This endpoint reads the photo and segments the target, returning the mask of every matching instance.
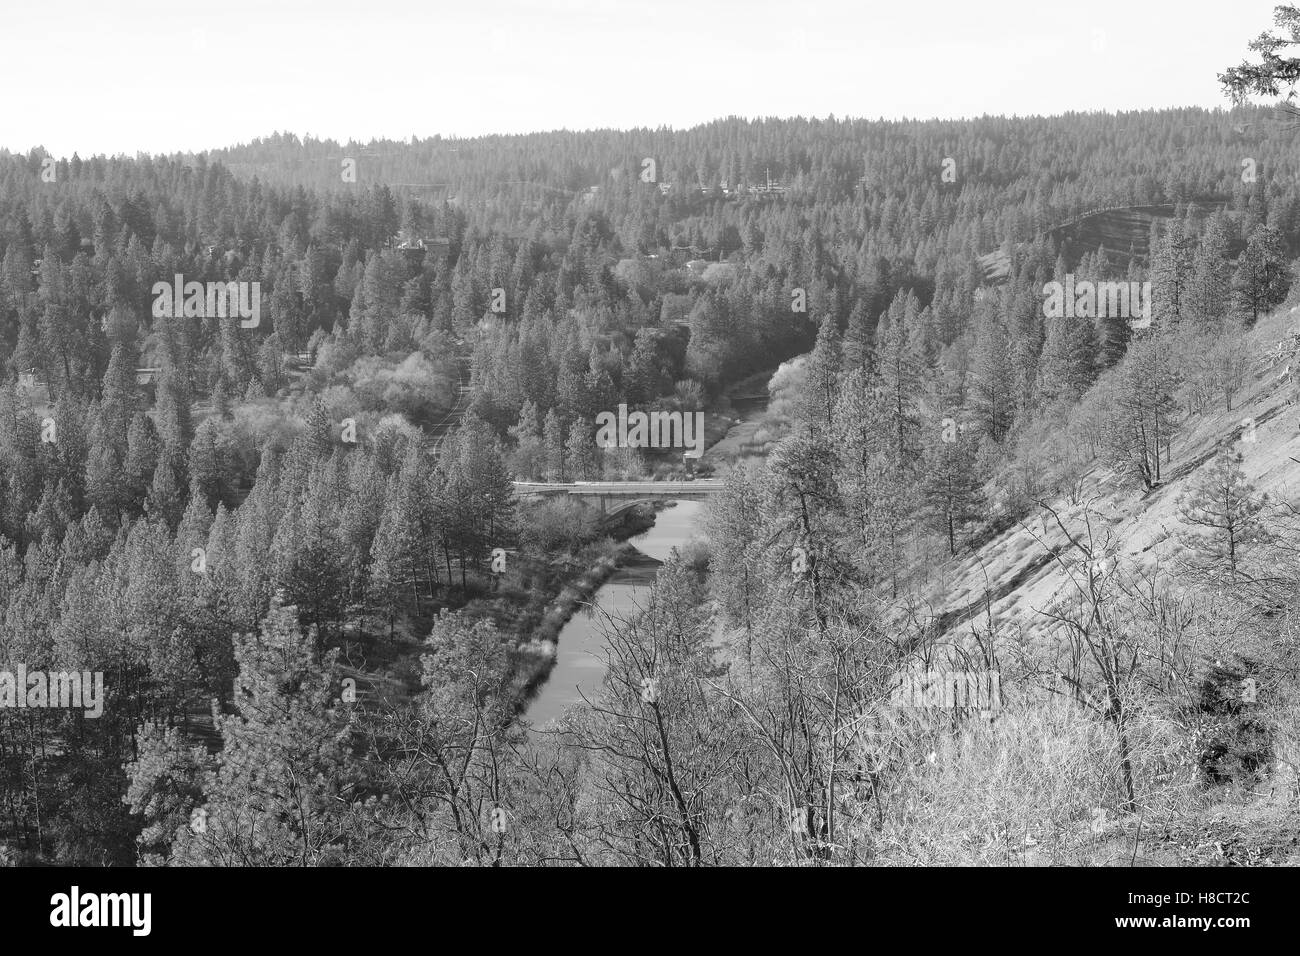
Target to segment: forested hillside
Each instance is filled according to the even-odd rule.
[[[723,120],[689,130],[600,131],[344,145],[284,135],[199,155],[82,159],[0,153],[0,481],[0,662],[7,670],[103,672],[103,715],[36,706],[0,708],[0,859],[122,865],[929,863],[1096,859],[1141,813],[1194,844],[1207,806],[1246,806],[1297,762],[1296,525],[1290,466],[1274,455],[1267,499],[1237,453],[1295,436],[1289,377],[1297,341],[1282,314],[1300,241],[1300,133],[1261,107],[962,121]],[[645,612],[611,627],[605,694],[546,734],[529,733],[521,713],[555,657],[554,603],[567,586],[619,560],[618,529],[584,504],[516,495],[512,482],[684,477],[688,464],[668,450],[600,447],[596,418],[615,409],[727,413],[729,387],[790,360],[770,427],[782,440],[731,471],[702,543],[664,565]],[[978,707],[891,708],[902,674],[998,673],[1001,691]],[[1143,561],[1099,532],[1100,495],[1137,521],[1160,500],[1181,547]],[[1124,289],[1125,310],[1103,309],[1101,293],[1049,318],[1045,289]],[[208,286],[231,283],[261,299],[259,310],[216,315]],[[1061,572],[1039,603],[1012,595],[1052,567]],[[1126,225],[1077,226],[1104,208]],[[1294,783],[1271,812],[1295,815]]]

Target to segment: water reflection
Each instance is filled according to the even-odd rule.
[[[606,668],[604,635],[610,620],[632,616],[644,602],[654,578],[656,566],[647,561],[619,569],[597,592],[588,607],[575,614],[560,631],[555,665],[548,680],[527,711],[527,718],[535,727],[540,728],[583,699],[594,700],[599,693]],[[655,524],[651,529],[631,539],[631,544],[643,554],[660,562],[667,560],[673,548],[680,548],[699,532],[703,503],[696,501],[680,501],[658,513]]]

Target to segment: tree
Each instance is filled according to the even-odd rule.
[[[1064,399],[1069,402],[1077,402],[1096,378],[1097,338],[1092,318],[1059,316],[1049,322],[1047,338],[1038,368],[1040,395],[1048,402]]]
[[[983,432],[999,443],[1009,430],[1014,418],[1013,385],[1011,371],[1009,335],[994,309],[985,309],[978,329],[971,361],[971,405],[976,419]]]
[[[166,365],[160,375],[156,393],[155,419],[160,437],[164,444],[174,452],[184,452],[192,439],[190,408],[191,395],[185,376],[172,365]]]
[[[471,621],[460,613],[445,613],[438,618],[421,649],[421,691],[412,704],[383,714],[372,732],[372,746],[387,757],[375,768],[381,786],[392,792],[397,810],[382,829],[398,834],[404,859],[422,865],[499,865],[517,842],[514,793],[517,775],[509,725],[515,705],[509,662],[514,640],[488,620]]]
[[[508,546],[514,534],[515,518],[514,487],[498,442],[486,422],[467,414],[460,428],[445,443],[447,480],[441,502],[447,516],[444,542],[449,555],[454,552],[459,557],[462,588],[467,586],[467,572],[471,566],[482,568],[492,549]]]
[[[1286,258],[1283,239],[1275,228],[1260,226],[1252,233],[1232,278],[1232,299],[1235,312],[1248,326],[1254,324],[1262,313],[1277,306],[1286,298],[1292,279]]]
[[[1274,24],[1288,31],[1289,35],[1264,33],[1249,44],[1249,50],[1260,54],[1260,62],[1254,64],[1245,59],[1239,66],[1229,68],[1217,76],[1226,94],[1238,103],[1245,102],[1250,95],[1279,96],[1284,83],[1292,87],[1300,77],[1300,58],[1280,56],[1277,52],[1300,42],[1300,8],[1290,5],[1275,6]]]
[[[956,534],[959,529],[980,517],[980,480],[975,464],[975,448],[973,443],[958,434],[950,441],[945,437],[928,445],[922,467],[921,501],[931,528],[946,535],[950,554],[956,555]]]
[[[226,490],[226,470],[222,465],[223,458],[220,437],[220,428],[216,420],[210,417],[204,420],[196,431],[190,446],[188,458],[191,481],[198,489],[209,509],[225,496]]]
[[[510,434],[516,439],[516,448],[512,457],[512,470],[523,480],[532,481],[537,479],[545,466],[546,454],[541,420],[537,407],[531,400],[526,400],[521,410],[517,424],[510,429]]]
[[[297,352],[306,337],[306,317],[303,312],[299,291],[295,288],[293,270],[287,266],[280,271],[270,297],[270,316],[275,337],[291,352]]]
[[[159,443],[151,420],[142,412],[137,412],[132,418],[128,433],[124,470],[127,483],[128,499],[133,510],[141,505],[150,487],[159,459]]]
[[[835,454],[829,437],[797,435],[781,441],[771,452],[760,488],[760,500],[764,523],[772,531],[766,543],[770,559],[777,568],[790,569],[788,579],[800,595],[799,604],[808,610],[821,627],[825,625],[833,597],[840,595],[850,581],[849,562],[840,549],[841,499],[836,485]]]
[[[565,433],[563,423],[556,409],[553,407],[547,410],[543,427],[543,442],[545,453],[544,478],[548,481],[565,481]]]
[[[747,662],[752,665],[750,642],[757,608],[763,599],[762,578],[759,566],[760,513],[750,467],[740,461],[727,477],[722,493],[714,499],[708,513],[708,532],[711,545],[710,582],[724,614],[730,623],[742,627],[746,635]]]
[[[638,330],[625,373],[628,402],[634,404],[646,404],[654,401],[669,390],[673,381],[673,364],[668,356],[662,354],[666,344],[666,335],[663,330],[647,326]]]
[[[334,447],[333,424],[323,399],[317,398],[313,403],[311,411],[307,421],[307,433],[310,439],[312,449],[315,455],[322,458],[328,457],[332,452]]]
[[[276,597],[258,633],[235,638],[235,657],[239,669],[231,714],[214,714],[222,742],[220,760],[203,780],[202,826],[181,830],[171,857],[172,864],[234,866],[314,866],[347,861],[349,844],[359,839],[348,812],[362,778],[354,755],[353,728],[348,708],[343,704],[333,651],[317,661],[313,652],[314,636],[300,629],[295,608]]]
[[[409,592],[419,608],[420,593],[416,579],[417,562],[415,536],[416,525],[415,504],[403,491],[403,483],[398,475],[389,478],[380,520],[371,546],[367,595],[372,606],[387,613],[391,635],[393,630],[402,595]]]
[[[805,392],[799,416],[813,430],[828,430],[833,425],[833,413],[839,390],[841,360],[841,338],[833,316],[827,316],[821,323],[815,345],[806,365]]]
[[[1186,295],[1189,317],[1197,329],[1205,331],[1221,329],[1228,312],[1231,269],[1228,259],[1228,239],[1221,220],[1216,216],[1209,220],[1193,258],[1190,284]]]
[[[574,480],[582,481],[594,479],[599,472],[600,463],[597,457],[593,426],[589,420],[582,418],[576,418],[571,425],[565,444],[565,453],[570,477]]]
[[[833,446],[837,449],[836,487],[850,526],[851,553],[855,554],[858,572],[868,584],[887,579],[896,587],[902,560],[902,547],[911,529],[915,483],[907,462],[899,459],[896,433],[889,413],[897,397],[886,393],[866,369],[848,372],[836,407]]]
[[[129,784],[124,800],[130,807],[131,813],[142,818],[143,828],[136,841],[143,861],[152,865],[165,864],[178,834],[189,828],[206,828],[205,814],[195,812],[202,800],[203,776],[209,762],[202,748],[186,746],[179,729],[149,722],[140,727],[136,739],[136,759],[126,762],[125,769]]]
[[[873,368],[875,359],[874,354],[873,333],[868,323],[868,311],[864,300],[859,300],[850,313],[848,327],[843,340],[842,349],[844,368],[845,373],[862,368]]]
[[[174,528],[181,517],[183,502],[177,475],[176,463],[172,454],[165,451],[159,457],[150,484],[146,499],[145,509],[151,518],[162,521],[170,528]]]
[[[1104,438],[1106,460],[1124,476],[1138,479],[1146,490],[1151,490],[1160,482],[1162,474],[1162,454],[1168,461],[1172,438],[1177,429],[1176,415],[1178,406],[1175,396],[1180,377],[1165,342],[1159,337],[1147,335],[1133,344],[1117,378],[1108,388],[1110,400],[1104,403],[1106,418]]]
[[[877,363],[880,370],[880,385],[887,398],[886,407],[890,429],[894,436],[897,461],[901,464],[910,460],[917,423],[916,399],[921,381],[921,367],[910,347],[907,322],[915,317],[917,305],[915,296],[900,290],[888,312],[882,316],[878,332]]]
[[[1206,471],[1179,500],[1179,513],[1184,521],[1196,528],[1208,529],[1208,534],[1195,532],[1184,535],[1184,541],[1198,557],[1209,562],[1212,567],[1226,564],[1230,581],[1237,579],[1242,561],[1253,548],[1270,540],[1262,515],[1268,495],[1258,496],[1254,487],[1245,477],[1240,464],[1240,455],[1225,452],[1217,456]]]
[[[1193,260],[1193,240],[1187,236],[1183,220],[1174,219],[1170,221],[1154,248],[1150,268],[1152,322],[1158,328],[1175,329],[1184,316],[1187,305],[1186,298],[1192,278]]]
[[[602,695],[586,714],[579,714],[569,725],[565,740],[592,755],[594,775],[609,812],[601,814],[599,841],[617,848],[623,858],[660,866],[696,867],[719,862],[709,840],[723,822],[726,773],[737,757],[725,703],[709,692],[703,679],[714,671],[707,616],[698,613],[705,593],[695,571],[676,559],[662,567],[646,608],[634,620],[614,627],[608,636],[609,662]]]

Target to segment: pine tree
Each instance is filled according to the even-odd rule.
[[[517,424],[510,429],[510,434],[516,439],[516,448],[512,457],[513,472],[523,480],[531,481],[537,480],[545,466],[545,450],[542,426],[537,407],[531,400],[526,400],[521,410]]]
[[[759,566],[761,520],[754,478],[748,466],[741,462],[728,474],[722,493],[712,502],[708,516],[708,531],[711,544],[710,583],[724,613],[730,623],[746,630],[747,661],[752,665],[749,652],[751,633],[763,595],[763,578]]]
[[[142,412],[137,412],[133,417],[128,431],[127,450],[124,466],[127,497],[133,508],[137,508],[143,502],[152,481],[159,457],[159,443],[151,420]]]
[[[223,458],[220,437],[220,429],[214,418],[206,418],[199,427],[191,443],[188,456],[191,481],[196,487],[210,510],[227,493],[226,471],[222,463]]]
[[[842,350],[844,371],[848,373],[861,368],[874,369],[875,353],[873,332],[868,319],[868,311],[865,300],[858,300],[850,314],[848,327],[843,339]]]
[[[548,410],[544,421],[543,434],[545,453],[544,479],[548,481],[565,481],[565,461],[564,457],[566,436],[563,423],[554,407]]]
[[[1191,278],[1187,292],[1188,316],[1199,331],[1211,331],[1221,329],[1228,312],[1231,272],[1228,256],[1227,235],[1218,216],[1209,220],[1193,258]]]
[[[921,373],[920,364],[910,348],[907,320],[915,315],[916,299],[911,293],[900,291],[895,297],[888,312],[882,317],[878,334],[877,363],[880,370],[880,385],[887,398],[886,407],[890,429],[894,437],[896,460],[901,464],[911,460],[918,423],[917,398],[920,391]]]
[[[405,479],[400,474],[390,477],[378,528],[375,533],[371,551],[368,594],[372,605],[387,612],[391,628],[403,596],[407,595],[413,600],[418,611],[421,596],[418,579],[418,514],[413,485],[409,476]]]
[[[170,528],[175,528],[182,514],[182,502],[180,486],[177,480],[176,464],[172,455],[164,451],[158,458],[147,493],[145,510],[152,519],[164,522]]]
[[[1240,455],[1224,452],[1216,457],[1206,471],[1179,500],[1179,514],[1186,523],[1196,528],[1208,529],[1208,533],[1191,533],[1184,535],[1184,540],[1197,556],[1213,567],[1226,565],[1230,581],[1237,580],[1244,560],[1252,549],[1271,540],[1262,512],[1268,500],[1267,495],[1258,496],[1254,487],[1246,478],[1240,465]]]
[[[970,399],[974,415],[983,432],[996,442],[1000,442],[1009,430],[1014,418],[1012,367],[1009,358],[1009,338],[1000,318],[993,309],[986,309],[982,314],[971,359],[971,376]]]
[[[663,331],[652,327],[645,327],[638,330],[631,355],[628,361],[625,374],[628,402],[633,405],[646,404],[654,401],[670,389],[672,381],[671,368],[665,369],[660,354],[661,343],[664,337]]]
[[[179,728],[168,728],[160,724],[147,723],[140,726],[136,739],[135,759],[127,762],[123,768],[129,783],[124,799],[133,814],[142,818],[143,826],[136,842],[145,863],[155,865],[165,864],[177,835],[187,829],[206,827],[205,815],[193,813],[202,802],[204,773],[211,763],[202,748],[187,746]]]
[[[275,336],[291,352],[299,351],[302,343],[306,337],[306,318],[303,312],[299,298],[299,292],[294,286],[292,271],[287,267],[281,271],[275,283],[270,299],[270,316]]]
[[[813,430],[824,430],[832,427],[834,408],[839,391],[840,370],[842,361],[840,336],[833,317],[827,316],[820,325],[816,343],[808,359],[803,398],[800,409],[800,420]]]
[[[307,423],[307,435],[309,436],[313,453],[320,458],[328,457],[332,452],[334,448],[333,425],[323,399],[317,398],[314,402]]]
[[[1162,478],[1162,454],[1168,460],[1173,437],[1178,427],[1176,391],[1180,378],[1164,340],[1160,336],[1146,335],[1132,345],[1112,397],[1105,404],[1105,419],[1103,433],[1105,459],[1123,475],[1138,479],[1146,490],[1154,488]]]
[[[957,433],[950,442],[945,435],[928,445],[923,464],[921,494],[922,505],[931,528],[946,536],[950,554],[956,555],[957,532],[981,516],[980,482],[977,470],[974,443]]]
[[[1284,242],[1277,230],[1267,227],[1259,227],[1252,233],[1232,279],[1232,299],[1234,311],[1248,326],[1254,324],[1261,314],[1278,305],[1286,298],[1292,279],[1285,254]]]
[[[85,485],[88,500],[104,514],[114,517],[128,508],[130,491],[124,478],[121,460],[112,447],[101,441],[96,441],[91,450],[87,463]]]
[[[598,475],[600,466],[595,445],[595,429],[591,422],[584,418],[576,418],[571,426],[565,444],[565,452],[570,478],[577,481],[591,480]]]
[[[482,568],[492,549],[509,546],[515,532],[515,506],[513,485],[498,442],[486,422],[467,414],[460,428],[448,442],[448,475],[444,501],[449,511],[447,545],[459,558],[462,587],[466,587],[469,567]]]
[[[1085,393],[1095,379],[1097,348],[1096,330],[1092,318],[1082,317],[1071,318],[1063,316],[1054,318],[1049,322],[1047,339],[1039,364],[1039,393],[1045,401],[1051,402],[1063,399],[1074,403]]]
[[[236,636],[234,642],[238,671],[231,715],[214,714],[223,745],[217,767],[204,778],[203,826],[180,830],[171,861],[184,865],[259,866],[314,866],[345,863],[355,834],[347,813],[361,776],[354,753],[353,724],[341,697],[334,652],[317,661],[313,654],[313,637],[298,626],[296,609],[276,597],[257,635]]]
[[[1175,329],[1182,319],[1187,308],[1186,296],[1192,279],[1193,263],[1193,240],[1187,236],[1183,220],[1175,219],[1168,223],[1153,252],[1150,272],[1152,321],[1157,328]]]
[[[791,556],[801,549],[803,568],[793,572],[791,583],[806,581],[809,586],[802,593],[801,605],[816,621],[819,629],[826,628],[832,608],[849,584],[851,564],[840,546],[842,523],[841,499],[836,482],[836,456],[829,436],[808,436],[797,434],[780,442],[769,456],[761,487],[760,498],[764,524],[778,532],[766,542],[770,559],[779,568],[792,567]]]
[[[174,452],[184,452],[192,439],[190,411],[191,396],[184,374],[173,366],[168,365],[163,368],[156,391],[155,420],[161,441]]]
[[[182,582],[193,582],[196,577],[192,571],[192,553],[194,548],[206,548],[213,519],[213,514],[207,503],[206,497],[198,481],[191,481],[186,508],[176,532],[176,552],[179,576]]]

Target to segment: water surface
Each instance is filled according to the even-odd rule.
[[[606,670],[605,635],[610,616],[616,619],[633,616],[646,599],[656,572],[648,563],[635,567],[619,568],[591,599],[591,607],[581,607],[559,632],[555,667],[526,712],[527,720],[539,728],[556,718],[570,706],[598,698]],[[700,532],[704,503],[699,501],[679,501],[658,513],[653,528],[630,539],[630,543],[643,554],[660,562],[667,560],[674,548],[680,548]]]

